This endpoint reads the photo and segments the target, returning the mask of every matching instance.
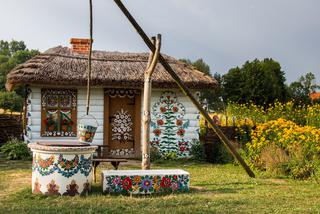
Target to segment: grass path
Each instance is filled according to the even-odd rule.
[[[282,179],[272,179],[259,177],[253,180],[247,176],[240,167],[229,165],[218,165],[182,162],[172,162],[164,164],[156,164],[153,168],[181,168],[191,173],[191,189],[190,193],[166,195],[162,196],[145,196],[135,197],[102,195],[100,191],[99,181],[93,185],[93,191],[91,195],[87,197],[51,197],[32,195],[30,186],[31,174],[31,165],[30,161],[6,161],[0,158],[0,213],[112,213],[222,213],[320,213],[320,185],[310,181],[297,181]],[[120,168],[139,168],[138,164],[130,165],[130,164]],[[103,165],[104,168],[111,167],[108,165]]]

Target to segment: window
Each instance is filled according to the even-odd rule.
[[[41,137],[77,137],[77,91],[73,89],[41,89],[41,117],[42,121],[41,130]]]

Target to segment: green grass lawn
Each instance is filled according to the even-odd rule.
[[[92,194],[86,197],[50,197],[34,195],[31,194],[31,161],[7,161],[0,157],[0,213],[320,213],[320,185],[312,181],[297,181],[285,179],[278,179],[264,178],[258,175],[258,178],[254,179],[249,178],[241,168],[233,165],[215,165],[203,163],[185,162],[172,162],[164,164],[155,164],[152,168],[181,168],[191,173],[191,189],[189,193],[177,194],[133,197],[127,196],[118,196],[102,195],[99,181],[93,185],[93,190]],[[131,165],[119,168],[123,169],[129,169],[138,168],[138,165]],[[110,168],[110,165],[102,165],[103,168]]]

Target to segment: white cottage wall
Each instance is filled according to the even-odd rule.
[[[40,131],[41,131],[41,87],[30,87],[31,93],[29,94],[28,101],[27,115],[28,119],[26,141],[32,142],[41,141],[74,141],[78,139],[75,137],[41,137]],[[96,118],[99,125],[92,144],[103,145],[103,127],[104,95],[104,90],[101,88],[92,88],[91,91],[90,114]],[[78,120],[86,114],[86,88],[78,88],[77,99],[77,116]]]
[[[41,129],[41,87],[34,87],[30,87],[31,92],[28,98],[28,102],[27,115],[28,119],[26,141],[32,142],[41,141],[74,141],[78,139],[74,137],[41,137],[40,133]],[[170,90],[152,89],[151,106],[152,108],[157,103],[164,92],[168,91],[176,95],[178,104],[179,102],[185,109],[185,114],[183,117],[183,121],[189,121],[189,125],[185,129],[185,133],[183,137],[184,141],[192,142],[192,140],[199,140],[199,120],[200,116],[199,112],[187,96],[178,90]],[[94,138],[93,144],[98,145],[103,145],[104,117],[104,88],[92,88],[91,93],[90,112],[97,120],[99,124],[96,134]],[[78,120],[86,114],[86,88],[77,88],[77,116]],[[154,114],[160,113],[159,109],[155,112],[151,112],[151,118],[153,123],[157,123],[157,118]],[[155,138],[154,127],[151,127],[151,134],[150,138],[151,140]],[[176,139],[181,139],[181,137],[175,135]],[[193,92],[197,97],[199,93]],[[143,114],[143,109],[141,109],[141,114]],[[143,98],[142,96],[141,102],[143,102]],[[143,97],[143,90],[142,92],[141,91]]]

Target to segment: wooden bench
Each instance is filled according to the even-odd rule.
[[[108,146],[106,145],[98,145],[97,154],[97,156],[92,159],[93,169],[93,179],[95,183],[96,181],[96,169],[100,164],[101,163],[106,162],[110,162],[114,168],[116,170],[117,170],[121,162],[127,162],[127,160],[125,159],[120,159],[106,158],[108,155]]]
[[[181,192],[185,192],[189,191],[190,181],[190,177],[189,173],[183,170],[179,169],[166,169],[162,170],[103,170],[101,174],[102,178],[101,178],[103,190],[104,193],[115,194],[124,194],[128,195],[135,194],[146,195],[144,194],[166,193]]]

